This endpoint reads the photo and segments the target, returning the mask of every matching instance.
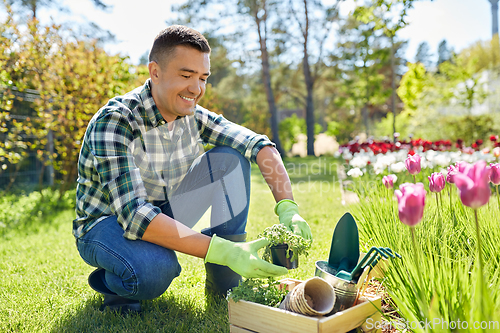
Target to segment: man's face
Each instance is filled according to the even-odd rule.
[[[170,122],[174,120],[179,116],[185,116],[193,113],[195,106],[205,93],[207,79],[210,74],[210,63],[209,54],[201,52],[193,48],[185,46],[177,46],[172,54],[162,63],[162,67],[154,61],[149,64],[150,77],[153,83],[152,92],[154,100],[160,112],[166,121]]]

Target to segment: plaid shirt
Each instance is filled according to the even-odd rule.
[[[124,230],[124,237],[132,240],[141,239],[150,222],[161,210],[151,203],[154,201],[167,199],[167,195],[176,189],[195,159],[204,153],[204,144],[211,144],[217,146],[229,146],[237,150],[249,160],[255,163],[257,154],[265,145],[274,145],[266,136],[257,134],[197,105],[193,114],[178,118],[170,129],[155,105],[151,92],[149,78],[144,85],[123,96],[113,98],[93,116],[87,128],[80,153],[78,165],[76,212],[76,218],[73,222],[73,233],[76,238],[81,237],[100,221],[109,216],[116,215],[118,222]]]

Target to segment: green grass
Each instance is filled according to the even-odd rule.
[[[87,276],[94,269],[85,264],[78,254],[71,231],[74,211],[63,206],[44,204],[45,213],[32,217],[33,207],[28,209],[26,202],[37,201],[34,197],[28,200],[24,196],[19,206],[8,200],[1,202],[0,213],[8,227],[4,227],[0,239],[0,332],[229,332],[227,306],[223,303],[216,307],[207,308],[204,295],[204,272],[203,260],[179,254],[179,260],[183,270],[180,276],[176,278],[166,293],[157,299],[142,302],[142,314],[122,316],[114,313],[97,311],[102,298],[87,285]],[[314,276],[314,261],[327,259],[334,227],[337,221],[347,209],[341,203],[335,168],[330,169],[330,164],[336,161],[331,158],[307,158],[303,159],[288,159],[286,162],[294,188],[295,199],[299,203],[301,215],[309,222],[314,236],[314,241],[308,258],[300,257],[299,268],[289,272],[288,277],[303,279]],[[247,229],[249,240],[254,239],[265,228],[279,222],[273,212],[274,200],[257,168],[252,168],[251,204]],[[201,229],[206,219],[194,228]]]

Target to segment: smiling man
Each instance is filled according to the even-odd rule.
[[[89,277],[89,286],[105,296],[100,310],[107,308],[123,311],[140,311],[140,300],[153,299],[164,293],[174,278],[180,274],[181,268],[177,260],[176,251],[204,259],[206,271],[206,292],[208,296],[222,297],[244,277],[268,277],[286,274],[287,270],[264,261],[258,257],[257,251],[269,243],[264,239],[246,243],[246,226],[250,196],[250,162],[257,163],[276,200],[275,211],[280,221],[292,231],[308,239],[312,239],[310,228],[300,215],[292,194],[289,178],[277,150],[269,139],[203,108],[197,104],[203,97],[210,72],[210,48],[207,41],[199,32],[183,26],[172,26],[158,33],[149,55],[149,78],[144,85],[123,96],[113,98],[95,114],[88,126],[80,153],[78,168],[76,218],[73,222],[73,231],[79,253],[85,262],[97,268]],[[199,233],[192,229],[210,206],[211,210],[210,226]],[[205,152],[204,148],[208,143],[216,147]]]

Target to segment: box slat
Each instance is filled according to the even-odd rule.
[[[231,324],[258,332],[278,333],[287,332],[294,333],[317,332],[317,319],[313,317],[309,317],[280,309],[241,300],[236,303],[230,299],[228,304],[229,308],[229,319]]]
[[[259,333],[257,332],[248,330],[234,325],[230,324],[230,333]]]
[[[367,300],[341,312],[336,313],[331,316],[322,318],[319,322],[318,328],[318,332],[323,333],[340,333],[347,332],[363,325],[367,318],[372,318],[373,322],[380,321],[380,312],[377,310],[381,308],[381,301],[380,297],[371,299],[371,302]]]

